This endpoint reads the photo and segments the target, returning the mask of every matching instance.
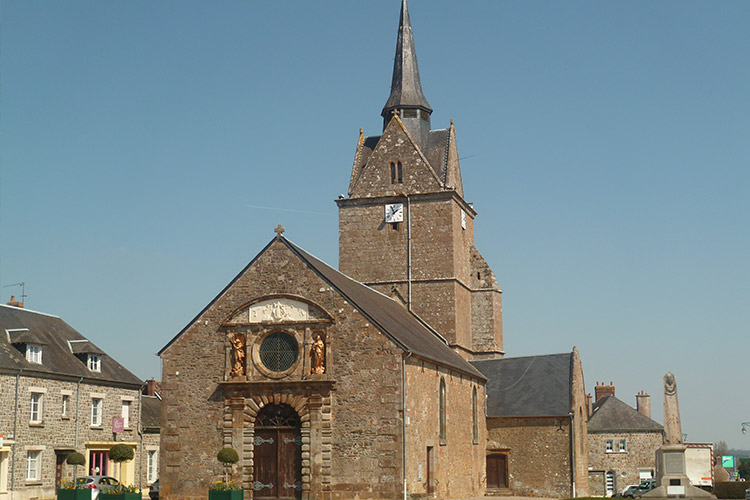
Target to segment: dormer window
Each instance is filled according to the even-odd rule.
[[[37,344],[26,344],[26,358],[28,362],[38,364],[42,364],[42,346]]]
[[[87,365],[89,370],[93,372],[101,372],[101,356],[94,354],[87,354]]]

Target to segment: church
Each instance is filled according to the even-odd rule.
[[[360,131],[347,194],[336,200],[339,211],[339,269],[313,256],[285,236],[283,226],[243,270],[158,353],[162,359],[161,494],[166,499],[205,499],[210,485],[224,473],[215,456],[222,447],[233,447],[240,455],[231,475],[243,487],[245,499],[333,499],[462,498],[484,495],[487,488],[488,378],[504,362],[501,291],[493,271],[474,245],[474,220],[477,213],[464,197],[455,128],[432,129],[432,108],[423,94],[406,0],[402,0],[390,95],[381,111],[383,131],[372,137]],[[563,484],[569,486],[582,459],[573,456],[573,428],[581,423],[571,417],[563,422],[556,413],[536,426],[545,431],[571,430],[562,438],[567,459],[561,461]],[[576,351],[562,362],[576,369],[559,372],[581,380],[578,393],[566,392],[562,400],[565,419],[583,397],[582,373]],[[503,432],[495,430],[493,458],[514,452],[503,442]],[[492,459],[494,477],[511,477],[514,471]],[[585,427],[576,436],[585,439]]]

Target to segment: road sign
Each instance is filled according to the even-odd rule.
[[[722,467],[727,468],[734,468],[734,456],[722,456]]]

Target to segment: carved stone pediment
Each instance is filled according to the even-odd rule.
[[[327,319],[327,315],[316,307],[302,301],[284,297],[281,297],[260,301],[240,310],[228,321],[224,324],[230,325],[266,323],[277,323],[302,322],[314,320]]]

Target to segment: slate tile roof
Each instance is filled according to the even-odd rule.
[[[481,371],[488,379],[486,387],[487,399],[487,417],[495,417],[567,416],[571,410],[572,398],[571,392],[573,359],[573,353],[555,354],[471,361],[471,364]]]
[[[83,378],[88,381],[97,381],[105,383],[137,387],[141,385],[141,380],[60,318],[56,316],[7,305],[0,305],[0,370],[12,372],[22,368],[25,373],[34,373],[59,377]],[[30,343],[42,345],[42,364],[31,363],[26,360],[24,348],[26,343]],[[98,354],[102,357],[101,364],[101,372],[94,372],[89,370],[85,361],[76,356],[76,352]]]
[[[588,423],[588,433],[594,433],[641,432],[663,432],[663,426],[642,414],[632,407],[614,396],[606,396],[597,401],[592,407],[593,412]]]

